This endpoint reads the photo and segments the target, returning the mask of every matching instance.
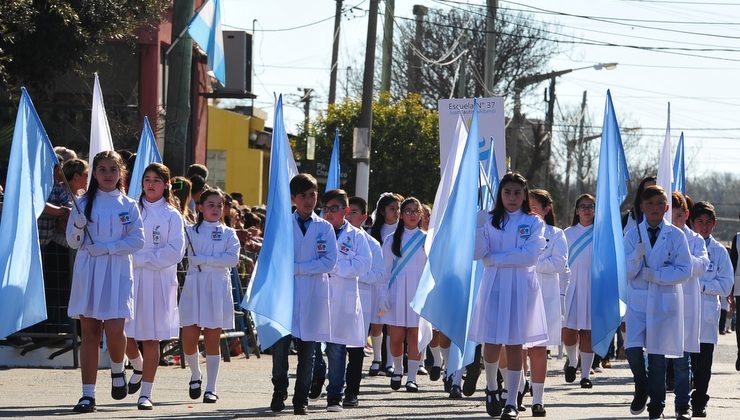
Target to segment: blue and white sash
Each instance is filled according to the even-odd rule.
[[[397,276],[409,261],[414,254],[421,248],[425,241],[426,235],[420,230],[419,229],[401,249],[401,257],[394,257],[393,266],[388,286],[389,289],[395,281]]]
[[[569,245],[569,249],[568,266],[572,265],[581,252],[585,249],[592,243],[593,239],[594,226],[592,225],[575,241]]]

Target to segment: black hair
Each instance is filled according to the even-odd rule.
[[[178,208],[175,203],[173,195],[171,192],[170,177],[170,171],[168,167],[162,164],[154,162],[147,166],[144,171],[141,182],[142,191],[139,198],[139,205],[142,212],[145,210],[144,203],[145,196],[144,189],[144,180],[146,173],[150,171],[155,173],[163,182],[165,186],[163,193],[165,200],[169,205],[176,209]]]
[[[544,209],[550,206],[550,211],[546,213],[544,217],[544,221],[549,225],[554,226],[556,225],[556,219],[554,211],[553,201],[552,197],[548,191],[543,189],[534,189],[529,192],[530,197],[534,198],[540,205]]]
[[[508,218],[502,200],[502,195],[504,187],[509,183],[514,183],[521,186],[524,191],[524,200],[521,208],[524,213],[528,214],[532,212],[529,205],[529,188],[527,180],[519,172],[508,172],[500,181],[496,197],[495,207],[489,212],[492,216],[492,225],[497,229],[502,230],[505,225]]]
[[[198,203],[202,205],[210,196],[215,195],[219,196],[223,204],[224,200],[225,202],[223,193],[219,190],[215,189],[205,189],[199,198]],[[199,228],[204,220],[203,212],[201,210],[198,214],[197,220],[194,226],[194,229],[197,233],[199,230]]]
[[[641,210],[640,205],[642,201],[641,197],[643,192],[646,187],[645,185],[650,182],[655,183],[657,179],[655,176],[647,176],[642,180],[638,186],[632,208],[631,212],[632,216],[636,223],[639,223],[643,215]]]
[[[404,224],[400,220],[394,232],[391,247],[393,254],[400,258],[401,256],[401,246],[402,236],[405,228]],[[422,211],[422,206],[419,200],[413,197],[404,199],[400,206],[400,211],[402,212],[411,204],[416,204],[419,210]]]
[[[70,182],[76,173],[82,175],[88,167],[88,163],[84,160],[76,158],[74,158],[64,162],[62,166],[62,171],[66,180]]]
[[[305,192],[311,189],[318,189],[318,184],[316,179],[312,175],[305,173],[300,173],[292,178],[290,182],[290,192],[293,197],[297,195]]]
[[[707,215],[712,221],[716,221],[716,214],[715,207],[709,202],[701,201],[696,203],[695,203],[691,209],[690,215],[690,219],[692,222],[702,215]]]
[[[124,161],[118,153],[114,151],[104,151],[99,153],[94,157],[91,171],[94,173],[101,161],[106,160],[111,160],[116,163],[119,169],[119,178],[115,187],[122,192],[124,191],[124,180],[127,174],[127,172]],[[99,185],[95,176],[92,176],[87,190],[85,194],[86,198],[87,198],[84,213],[88,221],[92,221],[91,213],[92,213],[93,204]]]
[[[645,188],[641,195],[640,203],[647,201],[654,197],[658,196],[662,196],[667,202],[668,198],[664,189],[660,186],[656,185],[652,185]]]
[[[384,213],[387,206],[395,202],[401,202],[405,199],[401,195],[394,193],[389,192],[381,194],[376,204],[375,213],[370,231],[371,236],[375,238],[382,245],[384,238],[381,237],[382,228],[385,223]]]
[[[594,206],[596,201],[594,196],[590,194],[586,193],[580,195],[577,199],[575,203],[573,217],[572,222],[572,226],[574,226],[580,223],[580,218],[577,213],[578,207],[581,201],[586,199],[590,200],[594,202]],[[595,213],[595,208],[594,211]]]
[[[336,200],[340,201],[345,207],[349,206],[349,202],[347,193],[342,189],[331,189],[333,190],[326,191],[322,197],[322,202],[325,206],[329,201]]]
[[[192,179],[192,177],[196,175],[202,177],[204,181],[208,179],[209,172],[208,168],[204,165],[195,163],[197,164],[192,164],[187,168],[185,177]]]
[[[355,197],[350,197],[348,201],[350,206],[353,205],[357,206],[360,210],[362,215],[363,214],[367,214],[367,202],[362,197],[354,196]]]
[[[189,177],[191,184],[191,194],[196,194],[203,191],[206,187],[206,182],[204,178],[199,175],[194,175],[191,177]]]

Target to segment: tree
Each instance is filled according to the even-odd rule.
[[[411,95],[394,102],[384,95],[373,103],[372,152],[370,166],[371,171],[369,197],[372,204],[382,192],[390,191],[399,193],[405,196],[414,196],[423,202],[432,202],[440,179],[439,161],[438,114],[422,105],[419,95]],[[352,159],[352,132],[359,119],[361,102],[357,100],[347,99],[339,103],[329,106],[327,114],[320,114],[311,125],[311,135],[316,137],[316,146],[315,157],[317,162],[329,162],[335,130],[338,129],[341,137],[340,146],[340,158],[342,171],[348,171],[347,183],[341,186],[350,194],[354,194],[355,174],[355,165]]]

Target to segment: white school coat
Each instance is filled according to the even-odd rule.
[[[331,325],[329,343],[343,344],[349,347],[364,347],[368,331],[364,329],[365,324],[363,311],[359,292],[358,277],[370,270],[372,258],[369,246],[365,237],[359,230],[346,221],[337,240],[337,261],[335,267],[329,274],[329,301]]]
[[[330,342],[330,318],[328,273],[332,271],[337,261],[337,249],[335,232],[331,224],[314,213],[311,214],[311,221],[304,236],[299,226],[294,212],[293,220],[295,275],[293,306],[292,335],[304,341]]]
[[[565,304],[566,309],[564,327],[576,330],[591,330],[591,274],[593,247],[593,242],[591,239],[591,243],[585,247],[569,265],[569,286],[566,293]],[[565,229],[564,233],[566,237],[569,247],[577,241],[586,232],[594,228],[594,226],[584,226],[580,224],[576,224]]]
[[[733,286],[733,274],[731,261],[725,247],[710,236],[706,242],[710,261],[709,266],[704,274],[700,277],[699,282],[701,289],[701,313],[700,342],[716,344],[718,340],[718,325],[720,314],[720,299],[726,298],[730,293]]]
[[[384,264],[382,250],[380,243],[367,232],[362,229],[358,229],[363,235],[367,241],[371,255],[371,269],[359,277],[359,291],[363,313],[364,327],[363,331],[368,332],[370,323],[378,324],[381,323],[379,312],[380,308],[379,303],[381,292],[381,288],[386,287],[382,282],[384,278]]]
[[[684,319],[682,284],[689,279],[692,268],[687,239],[681,230],[664,221],[654,246],[650,245],[646,222],[644,220],[638,227],[627,232],[624,243],[627,260],[628,298],[625,320],[627,335],[624,348],[644,347],[649,354],[658,354],[674,358],[683,356]],[[639,241],[638,228],[645,245],[648,268],[644,266],[643,259],[636,256],[635,249]],[[655,281],[650,281],[649,273],[655,273]]]
[[[567,268],[568,250],[567,241],[563,230],[553,226],[545,225],[544,236],[546,243],[545,249],[539,256],[536,267],[536,274],[540,285],[547,323],[549,340],[541,345],[548,346],[558,346],[561,342],[561,331],[562,327],[560,302],[561,290],[561,277],[566,277],[565,273]]]
[[[410,328],[419,328],[419,315],[411,309],[410,304],[416,293],[427,258],[426,250],[424,248],[425,239],[421,238],[422,244],[396,276],[395,281],[389,285],[394,260],[396,257],[392,250],[393,236],[389,235],[384,242],[382,247],[384,264],[384,284],[386,288],[383,297],[389,304],[390,310],[385,312],[382,318],[382,322],[388,325]],[[405,228],[401,238],[401,250],[420,229],[416,228],[410,230]],[[424,238],[427,234],[422,232]]]
[[[230,269],[238,264],[240,245],[236,232],[231,228],[219,222],[203,221],[200,225],[188,226],[186,230],[190,240],[187,251],[189,264],[179,303],[181,326],[197,325],[202,328],[234,329],[234,307]]]
[[[144,246],[144,233],[140,213],[136,202],[117,189],[110,192],[97,191],[95,197],[87,230],[92,237],[93,245],[85,232],[74,228],[74,219],[79,213],[73,208],[66,229],[66,239],[71,249],[79,249],[75,258],[68,313],[71,318],[78,318],[82,316],[99,320],[106,320],[123,318],[130,322],[133,315],[133,275],[131,254]],[[95,256],[91,255],[88,248],[99,249],[102,247],[108,248],[106,254]],[[78,202],[80,211],[84,212],[88,196],[83,196]]]
[[[684,352],[699,353],[700,347],[701,301],[701,291],[699,283],[699,279],[704,273],[709,265],[709,259],[705,245],[705,241],[699,234],[684,226],[682,230],[687,238],[688,243],[691,256],[691,274],[689,280],[682,284],[684,303]]]
[[[182,259],[185,251],[184,222],[180,212],[162,198],[153,204],[144,199],[141,211],[145,236],[144,247],[133,254],[134,282],[134,307],[135,315],[133,321],[126,324],[125,331],[127,336],[140,341],[151,340],[166,340],[178,336],[180,327],[177,296],[178,288],[177,265]]]
[[[535,268],[540,254],[546,245],[544,234],[544,223],[539,217],[526,214],[520,211],[508,214],[502,230],[493,227],[490,214],[485,224],[476,230],[474,259],[481,259],[484,266],[484,272],[471,321],[470,340],[476,342],[483,343],[536,346],[548,341],[547,322],[540,287],[535,274]]]

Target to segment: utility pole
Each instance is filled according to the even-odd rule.
[[[335,103],[337,82],[338,51],[339,45],[340,25],[341,21],[342,7],[343,0],[336,0],[336,5],[334,26],[333,41],[331,66],[330,81],[328,104],[330,105]]]
[[[191,112],[190,104],[191,98],[191,73],[193,40],[188,36],[177,37],[181,34],[193,15],[194,7],[193,0],[178,0],[173,3],[171,41],[175,43],[166,58],[168,65],[168,79],[165,124],[165,133],[164,162],[170,169],[173,175],[184,174],[187,160],[192,156],[192,151],[187,149],[190,144],[188,140]]]
[[[382,50],[381,79],[381,92],[390,92],[391,83],[392,61],[393,39],[393,21],[395,5],[395,0],[385,0],[385,11],[383,33]]]
[[[486,45],[484,61],[484,95],[488,96],[492,96],[495,82],[494,77],[496,49],[495,22],[496,13],[498,4],[498,0],[487,0],[486,33]]]
[[[311,88],[298,88],[299,92],[302,89],[304,93],[302,98],[298,101],[304,103],[304,127],[305,141],[307,146],[308,141],[310,124],[310,105],[312,97],[311,96],[314,90]]]
[[[545,166],[544,170],[543,183],[546,189],[550,189],[550,183],[551,154],[553,138],[554,110],[556,97],[555,92],[556,80],[556,76],[552,76],[550,80],[550,85],[548,91],[547,100],[548,106],[546,116],[546,127],[548,138],[546,148],[546,154],[544,158]]]
[[[587,95],[587,91],[584,90],[581,108],[580,126],[579,129],[578,140],[575,139],[567,141],[566,150],[567,148],[566,157],[566,165],[565,186],[566,190],[565,192],[566,206],[570,205],[570,193],[571,195],[570,177],[573,155],[576,146],[576,142],[582,143],[584,138],[584,132],[585,112]]]
[[[423,27],[424,17],[428,12],[428,8],[421,5],[413,5],[413,13],[416,18],[415,39],[413,44],[408,48],[408,92],[420,93],[421,89],[421,59],[415,50],[421,51],[423,42]]]
[[[369,194],[369,167],[371,144],[370,132],[372,127],[372,109],[375,53],[375,49],[379,0],[370,0],[368,27],[366,46],[365,64],[363,78],[363,86],[361,110],[358,126],[354,130],[353,157],[357,163],[355,195],[364,198],[367,202]]]
[[[466,53],[461,59],[460,63],[457,90],[456,96],[459,98],[466,98],[466,86],[467,80],[466,76],[467,68],[466,70],[467,64],[467,59],[468,57]]]

